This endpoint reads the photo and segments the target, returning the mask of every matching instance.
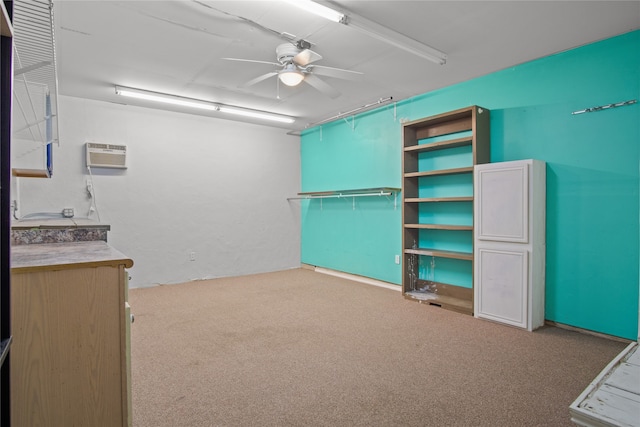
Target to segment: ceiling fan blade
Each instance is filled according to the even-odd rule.
[[[311,65],[307,70],[313,73],[319,75],[355,81],[361,80],[365,73],[349,70],[317,65]]]
[[[241,86],[242,87],[246,87],[251,86],[267,79],[273,76],[275,76],[279,73],[276,71],[268,73],[267,73],[257,77],[249,81]]]
[[[293,62],[297,65],[301,66],[305,66],[321,59],[322,59],[322,56],[315,52],[308,49],[304,49],[293,57]]]
[[[312,74],[306,74],[304,80],[307,83],[324,94],[328,96],[333,99],[341,95],[337,90],[325,82],[321,79]]]
[[[281,64],[273,62],[256,60],[247,59],[235,58],[222,58],[220,59],[226,60],[244,62],[258,63],[272,65],[280,67],[282,65]]]

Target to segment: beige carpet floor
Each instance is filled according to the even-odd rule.
[[[554,327],[544,327],[532,333],[404,299],[399,292],[300,269],[287,271],[130,290],[130,301],[135,318],[132,328],[132,386],[134,427],[221,426],[571,426],[568,406],[617,353],[627,344]]]

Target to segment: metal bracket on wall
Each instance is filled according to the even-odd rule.
[[[635,100],[630,100],[613,104],[610,104],[601,106],[593,107],[577,111],[572,112],[571,114],[574,115],[586,113],[599,111],[612,108],[635,104],[638,101],[634,99]]]
[[[380,105],[393,100],[393,97],[389,97],[381,98],[376,101],[353,109],[345,112],[341,112],[331,117],[322,120],[317,122],[307,123],[307,128],[319,125],[342,118],[369,110]]]
[[[351,126],[351,130],[354,131],[355,129],[355,116],[351,116],[351,120],[350,124],[348,118],[343,118],[344,121]]]

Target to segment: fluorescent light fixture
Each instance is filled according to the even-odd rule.
[[[292,123],[296,120],[292,117],[240,107],[210,102],[196,99],[188,98],[167,94],[148,91],[139,89],[124,87],[115,85],[115,93],[122,96],[128,97],[161,103],[174,105],[203,110],[212,111],[271,121],[283,123]]]
[[[446,63],[447,55],[443,52],[424,44],[384,26],[360,16],[351,13],[342,24],[355,29],[369,36],[415,55],[436,63],[442,65]]]
[[[340,12],[310,0],[283,0],[283,1],[311,13],[324,18],[332,21],[338,23],[342,22],[345,18],[344,14]]]
[[[230,106],[220,105],[218,111],[224,113],[236,115],[279,122],[286,123],[292,123],[295,121],[293,118],[285,116],[277,116],[271,113],[266,112],[262,112],[255,110],[251,110],[243,108]]]
[[[310,0],[282,0],[288,3],[320,16],[355,29],[369,36],[415,55],[436,63],[441,65],[446,63],[447,55],[445,53],[375,22],[355,14],[351,13],[345,14]]]
[[[171,95],[145,91],[137,89],[116,86],[116,94],[127,97],[174,105],[182,106],[192,108],[213,111],[217,111],[220,109],[217,105],[193,99],[179,97]]]
[[[304,74],[298,70],[294,64],[288,64],[283,69],[278,72],[278,76],[281,82],[288,86],[295,86],[301,83],[304,78]]]

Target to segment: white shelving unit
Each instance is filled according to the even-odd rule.
[[[13,4],[13,37],[15,49],[14,70],[12,144],[12,175],[18,177],[50,177],[52,173],[52,145],[58,143],[57,95],[57,84],[54,27],[52,0],[22,0]]]
[[[476,165],[474,171],[474,192],[476,199],[474,207],[474,313],[475,317],[492,320],[532,331],[544,324],[545,284],[545,210],[546,183],[545,163],[537,160],[517,161]]]

